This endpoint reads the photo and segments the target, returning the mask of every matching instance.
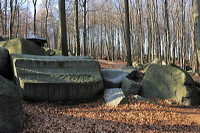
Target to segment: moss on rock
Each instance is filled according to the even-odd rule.
[[[56,52],[53,50],[47,47],[43,47],[45,51],[45,55],[48,56],[52,56],[56,55]]]
[[[102,78],[100,74],[100,66],[98,62],[91,58],[87,57],[77,57],[55,56],[45,56],[23,55],[15,54],[11,56],[13,66],[14,74],[16,78],[17,85],[21,88],[21,94],[25,100],[38,101],[61,101],[65,102],[74,101],[84,100],[88,99],[93,98],[101,92],[103,91],[103,83]]]
[[[38,55],[45,55],[45,50],[43,48],[36,44],[32,41],[27,40],[23,39],[16,38],[16,39],[9,40],[0,42],[0,47],[4,47],[8,49],[10,54],[23,54]]]
[[[165,66],[157,64],[151,64],[146,72],[143,80],[142,81],[142,88],[140,92],[140,95],[145,97],[162,98],[171,98],[184,105],[198,105],[199,103],[199,98],[195,84],[191,76],[185,71],[179,68],[171,66]]]
[[[13,78],[12,77],[12,72],[11,68],[10,55],[8,49],[4,48],[5,47],[0,47],[0,75],[1,75],[6,78],[9,79]]]
[[[23,123],[23,111],[22,107],[21,98],[19,93],[19,89],[17,88],[15,84],[1,76],[0,77],[0,106],[1,104],[0,111],[0,132],[6,132],[11,133],[20,132],[22,131]]]

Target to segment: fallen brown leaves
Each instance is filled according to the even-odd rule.
[[[152,132],[158,131],[163,132],[196,132],[200,131],[200,107],[188,107],[188,108],[175,105],[171,106],[164,102],[164,100],[155,100],[160,104],[151,104],[137,101],[131,96],[129,96],[129,103],[113,108],[106,106],[102,98],[95,102],[91,103],[87,103],[76,105],[61,105],[57,103],[37,103],[23,102],[24,110],[24,120],[25,120],[23,132],[57,132],[55,133],[64,132],[82,132],[101,133],[120,132],[118,133],[131,132],[141,132],[145,131]]]
[[[78,133],[76,132],[85,133],[115,133],[148,132],[200,132],[200,106],[196,107],[183,107],[176,104],[172,106],[166,103],[165,100],[157,99],[150,99],[157,102],[159,104],[151,104],[137,101],[130,95],[128,104],[121,105],[115,108],[112,108],[105,105],[103,98],[102,98],[95,102],[91,103],[87,103],[76,105],[61,105],[57,103],[49,103],[45,102],[41,103],[34,103],[23,101],[24,115],[24,127],[23,132],[34,132],[39,133],[43,132],[56,133]],[[119,68],[125,66],[124,62],[119,63],[107,61],[100,61],[102,68]]]
[[[125,67],[127,63],[126,62],[114,61],[100,60],[98,60],[99,64],[100,62],[101,68],[107,69],[108,68],[121,68]]]

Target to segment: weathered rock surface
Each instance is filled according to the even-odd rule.
[[[133,62],[132,65],[133,68],[137,70],[141,70],[145,67],[143,66],[137,62]]]
[[[0,75],[1,75],[6,78],[11,79],[12,75],[11,66],[10,59],[10,55],[8,49],[4,48],[5,47],[0,47]]]
[[[128,79],[135,80],[142,78],[141,77],[141,76],[138,70],[131,66],[125,66],[127,67],[119,68],[114,68],[111,70],[116,70],[126,72],[130,73],[126,76]]]
[[[86,100],[94,97],[98,94],[104,89],[103,85],[103,81],[100,72],[100,67],[99,63],[91,58],[87,57],[75,57],[53,56],[42,56],[20,55],[12,55],[12,62],[13,66],[14,74],[16,78],[17,85],[21,88],[21,92],[22,98],[26,100],[37,101],[60,101],[64,102],[79,101]]]
[[[155,64],[166,65],[166,64],[163,60],[156,58],[148,64],[144,69],[145,73],[146,72],[150,65]]]
[[[142,81],[142,87],[140,93],[140,95],[145,97],[162,98],[170,98],[175,100],[181,104],[186,105],[198,105],[200,100],[197,91],[195,84],[192,78],[188,73],[181,69],[176,67],[170,66],[165,66],[157,64],[151,64],[145,74],[144,78]]]
[[[128,102],[126,101],[128,101],[123,92],[121,88],[110,88],[112,89],[108,89],[104,90],[104,97],[106,104],[106,105],[115,107],[119,105],[120,104],[124,104]]]
[[[23,112],[21,100],[19,90],[16,86],[15,84],[1,76],[0,77],[0,115],[0,132],[3,133],[14,133],[22,131],[23,123]]]
[[[110,69],[103,69],[102,68],[101,73],[103,80],[105,88],[120,88],[121,86],[121,85],[123,78],[128,76],[129,74],[129,72],[124,71],[120,70]]]
[[[140,88],[141,87],[139,83],[136,82],[126,78],[125,77],[122,81],[122,89],[125,94],[131,94],[138,95]]]
[[[7,40],[9,41],[4,41],[0,42],[0,47],[4,47],[8,49],[10,54],[22,54],[37,55],[45,55],[45,50],[41,47],[32,41],[27,40],[23,39],[21,39],[15,38],[17,39]]]

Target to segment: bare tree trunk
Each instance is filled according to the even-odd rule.
[[[68,56],[68,51],[67,42],[66,27],[66,20],[65,5],[65,1],[63,0],[58,0],[59,12],[59,30],[58,41],[58,45],[62,47],[62,55],[64,56]]]
[[[34,35],[36,35],[36,30],[37,32],[36,27],[36,8],[37,0],[32,0],[34,7]]]
[[[131,52],[130,37],[130,30],[129,15],[129,1],[128,0],[124,0],[125,10],[125,21],[126,31],[125,36],[126,34],[126,40],[125,38],[126,42],[127,56],[127,64],[128,66],[132,66]]]
[[[157,56],[160,60],[161,56],[161,41],[160,37],[161,39],[160,34],[160,29],[158,19],[158,15],[159,17],[158,12],[158,1],[156,0],[155,3],[156,1],[155,6],[155,8],[156,12],[155,10],[156,14],[156,33],[157,39],[156,37],[157,49]]]
[[[9,25],[9,40],[12,39],[12,27],[13,23],[12,25],[13,15],[13,0],[10,0],[10,18],[9,22],[10,20]]]
[[[170,62],[171,53],[170,55],[171,46],[170,33],[169,22],[168,7],[168,0],[166,0],[164,1],[165,13],[165,37],[166,49],[165,53],[166,51],[166,63],[169,64]]]
[[[15,37],[18,38],[19,34],[20,23],[20,19],[19,21],[20,17],[20,16],[19,12],[20,14],[19,7],[18,5],[17,12],[17,20],[16,33]]]
[[[7,34],[7,8],[8,0],[5,0],[5,21],[4,32],[6,36]]]
[[[87,31],[86,27],[87,29],[86,25],[87,21],[86,16],[87,18],[87,4],[86,0],[84,0],[83,5],[84,10],[83,15],[84,13],[84,18],[83,22],[84,20],[83,24],[84,22],[83,36],[83,53],[85,57],[87,54],[86,44],[87,42],[87,34],[86,29]]]
[[[12,35],[14,22],[16,10],[17,6],[16,8],[17,4],[17,0],[15,0],[15,5],[14,2],[13,0],[10,0],[10,14],[9,27],[9,40],[12,39]],[[15,6],[15,9],[14,7]]]
[[[152,50],[152,38],[153,40],[152,33],[152,27],[151,23],[152,23],[151,19],[151,15],[150,12],[151,14],[150,3],[149,4],[150,1],[145,2],[147,3],[147,8],[148,12],[147,23],[148,29],[147,27],[148,33],[148,55],[147,59],[148,57],[148,62],[151,62],[152,61],[152,57],[151,59],[153,53],[152,52],[151,48]]]
[[[118,42],[117,46],[118,48],[117,55],[117,61],[121,60],[121,51],[120,46],[121,48],[120,39],[120,29],[119,27],[118,30],[117,29],[118,33],[117,39],[118,37],[117,44]],[[119,26],[120,27],[120,23]]]
[[[48,26],[47,21],[48,23],[49,10],[49,0],[46,0],[45,3],[46,12],[45,21],[45,39],[48,40]],[[50,47],[49,45],[48,47]]]
[[[75,35],[74,36],[74,42],[75,40],[74,44],[76,45],[76,56],[80,56],[80,44],[79,33],[78,18],[78,0],[75,0],[74,3],[74,15],[75,13],[74,20],[74,27],[75,25],[74,30]]]
[[[200,1],[198,0],[193,0],[193,21],[194,31],[193,50],[194,54],[193,59],[193,72],[198,75],[199,75],[199,69],[198,71],[199,66],[198,55],[199,57],[198,52],[198,50],[200,46],[200,17],[199,19],[200,15]]]
[[[181,35],[181,66],[184,70],[185,68],[185,44],[186,46],[185,41],[185,7],[184,0],[181,1],[182,15],[182,20],[181,24],[182,22]]]
[[[100,59],[103,59],[103,33],[102,35],[103,31],[102,16],[102,13],[101,15],[101,23],[100,27],[101,29],[100,30],[101,34],[100,32],[101,36],[100,34],[100,40],[101,50],[100,55]]]
[[[143,6],[142,8],[142,2],[137,1],[138,11],[137,12],[138,18],[137,22],[138,20],[138,27],[137,25],[138,29],[138,37],[137,41],[139,46],[140,52],[140,56],[139,54],[140,60],[140,64],[143,65],[144,63],[144,59],[143,58],[144,54],[143,47],[144,49],[143,45],[144,41],[143,37],[144,37],[143,33],[142,24],[142,17],[141,12],[142,14],[142,10]]]
[[[4,34],[4,18],[2,8],[2,2],[0,0],[0,16],[1,22],[0,20],[1,24],[1,28],[3,29],[1,29],[2,33],[3,36]]]

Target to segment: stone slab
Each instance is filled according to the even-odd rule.
[[[58,101],[67,102],[83,100],[89,99],[94,97],[100,93],[104,89],[103,82],[102,78],[100,74],[100,66],[98,62],[91,58],[87,57],[75,57],[53,56],[38,56],[28,55],[14,54],[16,55],[11,55],[13,68],[15,77],[16,84],[21,88],[21,94],[23,99],[33,101]]]

